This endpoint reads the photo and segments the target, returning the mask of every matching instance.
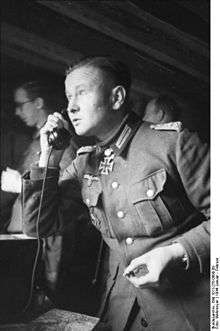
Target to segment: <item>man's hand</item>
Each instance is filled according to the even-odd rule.
[[[47,162],[47,159],[50,153],[51,148],[48,141],[48,137],[50,133],[55,129],[54,136],[58,135],[57,134],[57,129],[65,128],[68,129],[68,123],[63,117],[60,113],[56,112],[54,113],[49,115],[46,123],[42,128],[40,131],[41,157],[40,155],[39,166],[41,167],[45,167]],[[51,156],[49,166],[58,166],[63,153],[63,151],[56,151],[54,150]]]
[[[1,176],[1,189],[4,191],[14,193],[21,193],[21,177],[20,173],[16,170],[15,170],[8,167],[7,166],[6,171],[2,171]]]
[[[125,270],[123,274],[135,287],[142,288],[149,286],[155,286],[159,285],[160,278],[162,273],[167,266],[172,262],[174,262],[179,259],[183,258],[184,254],[185,254],[185,250],[181,244],[176,243],[169,246],[162,247],[156,248],[132,260],[130,264]]]

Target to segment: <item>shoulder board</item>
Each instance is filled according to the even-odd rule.
[[[163,123],[155,124],[151,124],[150,127],[151,129],[158,130],[163,130],[168,131],[170,130],[179,132],[182,131],[183,127],[183,126],[182,122],[178,121],[176,122]]]
[[[83,146],[77,150],[77,155],[80,155],[86,153],[90,153],[94,151],[96,147],[94,146]]]

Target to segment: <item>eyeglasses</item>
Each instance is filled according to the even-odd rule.
[[[16,108],[22,108],[24,104],[26,104],[34,101],[34,99],[30,99],[32,100],[28,100],[24,102],[14,102]]]

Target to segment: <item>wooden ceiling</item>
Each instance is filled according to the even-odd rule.
[[[194,107],[201,108],[206,118],[209,113],[209,81],[210,77],[209,36],[210,31],[209,18],[209,1],[203,0],[148,0],[144,1],[126,0],[119,1],[115,0],[47,1],[48,0],[30,1],[5,0],[1,2],[2,16],[1,47],[3,71],[8,73],[6,77],[17,73],[15,68],[33,68],[53,74],[63,78],[66,67],[83,55],[102,54],[110,54],[125,61],[130,67],[132,71],[133,81],[132,89],[133,97],[144,102],[161,93],[168,93],[176,97],[183,104],[193,104]]]

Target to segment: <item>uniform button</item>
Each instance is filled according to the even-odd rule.
[[[88,197],[86,200],[86,203],[89,207],[90,201],[90,199]]]
[[[147,319],[141,318],[141,324],[143,327],[147,327],[148,325],[147,321],[145,320]]]
[[[124,218],[125,214],[123,211],[118,211],[117,214],[118,218]]]
[[[127,245],[129,245],[133,244],[134,240],[133,238],[129,237],[127,239],[126,237],[126,241],[125,239]]]
[[[115,181],[116,182],[112,182],[112,187],[113,189],[117,189],[119,185],[119,183]]]
[[[147,195],[149,198],[153,197],[154,193],[155,192],[151,189],[148,189],[147,191]]]

